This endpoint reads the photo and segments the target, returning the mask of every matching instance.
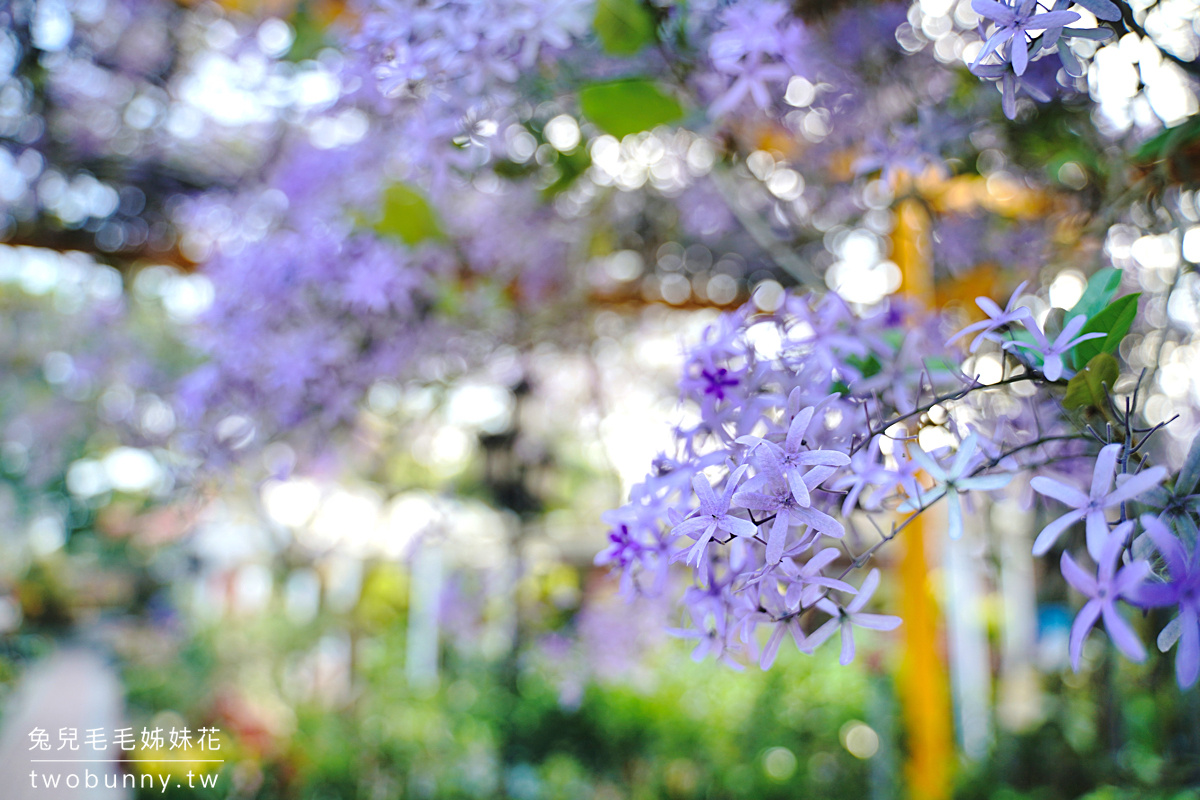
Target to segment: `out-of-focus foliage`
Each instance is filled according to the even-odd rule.
[[[445,674],[436,690],[410,689],[404,676],[405,632],[400,624],[368,635],[331,618],[304,629],[264,619],[208,629],[157,655],[130,645],[126,678],[133,717],[142,721],[167,713],[220,726],[230,740],[223,777],[246,796],[268,800],[296,797],[370,798],[375,796],[570,798],[588,797],[785,798],[813,794],[835,798],[863,797],[871,764],[845,750],[838,733],[867,713],[868,681],[887,681],[860,671],[838,670],[831,660],[787,659],[776,672],[733,676],[710,665],[692,664],[678,646],[665,647],[648,664],[649,683],[640,687],[619,681],[588,684],[579,697],[564,705],[559,686],[547,676],[538,647],[521,652],[516,673],[507,677],[493,664],[449,651]]]

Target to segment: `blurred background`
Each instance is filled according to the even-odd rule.
[[[786,126],[730,125],[708,136],[661,126],[617,136],[554,99],[519,106],[497,135],[499,153],[472,185],[521,180],[550,220],[511,229],[493,205],[451,210],[437,191],[387,194],[373,231],[412,244],[476,225],[506,246],[486,273],[443,270],[427,301],[443,322],[406,340],[404,367],[295,378],[322,342],[282,338],[283,322],[234,327],[283,296],[284,277],[256,299],[231,274],[271,275],[280,220],[328,196],[321,182],[370,170],[382,113],[354,103],[338,38],[358,17],[336,0],[11,0],[0,7],[0,693],[0,797],[171,797],[329,800],[419,798],[1200,798],[1200,696],[1177,690],[1169,658],[1133,666],[1092,640],[1078,674],[1065,655],[1074,602],[1057,573],[1028,554],[1039,513],[1012,506],[977,508],[962,548],[930,547],[928,660],[917,674],[901,674],[902,636],[872,638],[855,664],[840,668],[833,651],[783,654],[770,672],[692,660],[672,591],[628,605],[595,557],[608,543],[602,512],[619,505],[671,440],[683,346],[726,309],[778,307],[785,287],[817,284],[864,308],[905,290],[965,324],[980,293],[1002,300],[1023,279],[1049,291],[1039,315],[1074,305],[1098,264],[1124,269],[1123,290],[1145,292],[1139,329],[1121,354],[1132,367],[1153,366],[1144,412],[1151,425],[1178,414],[1161,446],[1178,462],[1200,423],[1198,152],[1195,81],[1177,62],[1195,61],[1200,10],[1189,0],[1136,4],[1145,31],[1099,45],[1081,93],[1014,124],[998,116],[998,95],[961,68],[978,18],[962,0],[796,10],[887,44],[854,52],[880,87],[950,99],[970,124],[944,131],[947,170],[925,169],[923,150],[940,121],[871,141],[813,100],[826,89],[797,75],[788,84]],[[126,790],[29,788],[30,729],[218,727],[223,761],[217,786]],[[205,763],[193,747],[182,765],[128,759],[103,768],[140,776]],[[399,329],[368,329],[328,359],[342,365]],[[349,325],[311,305],[297,312],[303,325],[341,334]],[[278,414],[255,418],[221,403],[255,393]],[[229,375],[271,375],[272,384],[214,391]],[[572,256],[539,267],[541,253],[560,247]]]

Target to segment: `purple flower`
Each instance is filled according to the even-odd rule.
[[[886,467],[879,463],[880,449],[879,445],[881,436],[876,436],[868,446],[857,451],[851,458],[850,469],[833,483],[832,488],[839,491],[846,491],[846,496],[841,507],[841,515],[847,518],[858,505],[865,509],[878,507],[877,492],[886,486],[894,486],[898,483],[897,472]],[[868,498],[862,498],[863,493],[868,487],[878,487]],[[915,494],[915,483],[909,483],[913,488],[911,494]]]
[[[994,301],[987,297],[976,297],[976,304],[988,315],[989,319],[973,323],[964,328],[945,343],[949,345],[961,337],[976,331],[980,331],[968,348],[972,354],[976,351],[984,339],[994,339],[993,332],[997,330],[1031,318],[1031,310],[1025,306],[1016,306],[1017,301],[1028,282],[1024,281],[1017,286],[1005,308],[1001,309]]]
[[[844,528],[836,519],[817,509],[799,504],[784,471],[782,460],[772,450],[762,450],[755,462],[761,470],[732,498],[739,506],[775,514],[767,540],[766,558],[768,565],[779,562],[784,553],[788,531],[792,525],[808,525],[811,531],[824,533],[835,538],[844,537]],[[831,466],[817,466],[807,472],[802,479],[806,492],[810,492],[831,476],[837,469]]]
[[[1176,672],[1178,685],[1185,690],[1195,684],[1200,674],[1200,554],[1200,548],[1194,548],[1190,558],[1183,545],[1158,518],[1148,514],[1141,517],[1141,524],[1166,562],[1169,581],[1165,583],[1149,583],[1141,585],[1131,602],[1141,606],[1154,607],[1178,605],[1180,614],[1165,626],[1158,638],[1158,647],[1164,652],[1178,641],[1179,645],[1176,657]]]
[[[801,608],[813,605],[827,589],[835,589],[851,594],[856,594],[858,590],[841,580],[824,576],[821,571],[842,554],[837,548],[831,547],[825,549],[813,556],[801,567],[796,567],[794,561],[787,559],[781,562],[780,571],[790,583],[784,595],[785,600],[790,606],[798,603]]]
[[[743,465],[730,474],[721,497],[717,497],[708,479],[702,473],[693,477],[693,487],[701,505],[695,516],[687,519],[672,528],[672,535],[693,537],[697,540],[688,553],[686,562],[699,565],[708,544],[718,529],[740,536],[754,537],[758,529],[752,522],[733,516],[729,512],[730,502],[738,484],[749,465]]]
[[[1087,634],[1101,617],[1112,641],[1122,653],[1135,662],[1142,662],[1146,656],[1145,649],[1136,634],[1115,608],[1119,598],[1136,601],[1140,587],[1150,572],[1150,565],[1144,561],[1135,561],[1117,570],[1117,563],[1134,524],[1131,520],[1116,527],[1104,542],[1098,560],[1098,573],[1094,577],[1081,568],[1066,551],[1061,556],[1061,572],[1070,585],[1089,598],[1075,619],[1070,632],[1069,652],[1073,669],[1078,670],[1084,641]]]
[[[798,614],[789,615],[777,620],[771,618],[769,614],[760,614],[758,616],[775,623],[776,627],[769,638],[763,650],[760,661],[760,667],[764,670],[769,669],[777,656],[779,647],[786,633],[790,633],[798,649],[805,653],[808,646]]]
[[[810,406],[799,411],[794,417],[789,427],[783,446],[754,436],[740,437],[737,442],[751,446],[755,450],[762,446],[771,450],[781,467],[796,503],[802,507],[811,507],[810,489],[804,479],[804,468],[819,465],[839,467],[850,463],[850,458],[842,453],[830,450],[810,450],[805,443],[805,435],[816,409]],[[798,386],[792,393],[789,402],[798,401],[801,393]]]
[[[719,117],[737,108],[748,96],[761,110],[769,107],[773,100],[773,88],[782,87],[796,72],[799,64],[788,62],[806,49],[804,29],[791,17],[786,4],[768,1],[744,3],[727,9],[720,17],[724,27],[712,36],[708,52],[714,69],[719,75],[733,77],[733,82],[709,108],[711,117]]]
[[[1099,332],[1077,335],[1087,321],[1086,315],[1077,315],[1067,322],[1053,342],[1049,341],[1037,323],[1030,317],[1024,320],[1025,327],[1036,341],[1032,344],[1016,341],[1004,343],[1005,348],[1020,347],[1036,352],[1043,357],[1042,371],[1047,380],[1056,381],[1062,376],[1065,368],[1063,355],[1081,342],[1097,338],[1103,338],[1106,334]]]
[[[735,628],[728,624],[728,618],[719,593],[705,592],[692,587],[684,598],[694,627],[668,629],[668,633],[683,638],[697,639],[697,644],[692,653],[692,659],[698,662],[710,655],[738,671],[744,667],[733,658],[733,652],[736,647],[736,641],[732,641]]]
[[[853,661],[855,654],[855,644],[852,631],[852,625],[875,630],[893,630],[901,624],[902,620],[896,616],[865,613],[860,611],[869,601],[880,583],[879,569],[872,569],[864,581],[857,596],[846,606],[840,607],[826,597],[817,601],[816,606],[832,617],[828,620],[807,639],[807,648],[810,653],[832,636],[834,632],[840,629],[842,643],[840,659],[841,665],[847,665]]]
[[[951,465],[947,470],[915,444],[911,449],[911,455],[914,461],[938,482],[933,488],[908,499],[898,509],[907,512],[922,510],[945,495],[948,506],[948,534],[952,540],[961,538],[963,531],[963,517],[959,492],[972,490],[991,491],[1002,488],[1011,481],[1012,476],[1007,474],[982,475],[971,477],[968,473],[978,448],[978,436],[974,432],[961,442]]]
[[[918,111],[918,125],[892,125],[887,137],[877,132],[869,135],[865,144],[867,152],[853,163],[852,168],[856,174],[862,175],[880,171],[884,181],[891,183],[898,175],[906,173],[915,177],[932,170],[943,176],[948,174],[942,149],[957,137],[965,136],[967,131],[946,116],[936,115],[930,107],[922,106]]]
[[[1033,548],[1033,555],[1044,555],[1053,545],[1063,531],[1079,520],[1086,520],[1087,548],[1092,558],[1098,561],[1109,536],[1109,524],[1104,511],[1137,496],[1157,485],[1166,477],[1166,468],[1153,467],[1131,477],[1113,490],[1114,471],[1123,446],[1119,444],[1111,444],[1102,448],[1097,458],[1089,494],[1085,495],[1077,489],[1055,480],[1042,476],[1034,477],[1030,482],[1033,489],[1039,493],[1056,499],[1073,509],[1047,526],[1037,536]]]
[[[608,536],[610,545],[597,555],[594,562],[599,566],[610,565],[621,570],[620,594],[630,600],[642,594],[660,596],[665,585],[669,567],[669,546],[660,533],[661,529],[656,516],[661,512],[662,500],[648,491],[644,483],[633,488],[630,503],[620,509],[602,514],[602,520],[611,526]],[[648,586],[638,585],[634,580],[647,572],[651,578]]]
[[[977,67],[1002,44],[1012,40],[1011,61],[1015,75],[1023,75],[1028,63],[1025,37],[1033,30],[1056,30],[1080,19],[1078,13],[1067,11],[1055,11],[1039,14],[1037,0],[1016,0],[1013,4],[989,0],[972,0],[972,7],[978,14],[997,23],[971,68]]]
[[[1186,541],[1198,541],[1200,534],[1193,515],[1200,512],[1200,494],[1196,494],[1200,478],[1200,436],[1197,436],[1193,441],[1182,467],[1173,480],[1172,488],[1159,487],[1148,492],[1141,498],[1141,502],[1159,511],[1158,518],[1171,529],[1179,531]]]
[[[979,77],[1000,83],[1002,98],[1002,108],[1008,120],[1015,119],[1017,110],[1016,97],[1018,90],[1022,90],[1039,102],[1049,102],[1052,96],[1028,75],[1017,75],[1011,62],[1007,60],[1000,64],[985,64],[970,68],[971,72]],[[1022,43],[1017,49],[1022,49],[1026,46]],[[1035,47],[1040,48],[1041,40]]]

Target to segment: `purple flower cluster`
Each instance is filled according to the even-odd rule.
[[[315,417],[329,427],[356,414],[358,401],[376,379],[397,373],[407,364],[423,332],[421,305],[431,302],[430,277],[440,261],[437,251],[413,252],[369,236],[341,237],[281,232],[232,256],[220,256],[207,266],[211,278],[221,289],[206,317],[200,345],[218,359],[191,376],[181,394],[194,421],[216,412],[253,418],[260,409],[272,408],[273,423],[284,428]],[[248,272],[246,263],[255,263],[256,269]]]
[[[752,0],[731,6],[722,13],[719,19],[720,28],[710,38],[709,51],[712,67],[728,84],[709,107],[709,115],[720,117],[738,108],[748,99],[759,109],[769,109],[777,100],[793,75],[803,74],[804,68],[800,55],[811,48],[808,36],[802,24],[791,15],[785,3],[768,0]]]
[[[1159,639],[1164,649],[1179,639],[1179,681],[1190,686],[1200,671],[1200,612],[1194,539],[1178,538],[1166,523],[1147,515],[1140,520],[1146,536],[1136,544],[1130,506],[1138,497],[1162,507],[1177,531],[1193,531],[1200,447],[1171,494],[1158,487],[1169,477],[1166,467],[1147,465],[1140,441],[1089,446],[1095,435],[1073,429],[1054,394],[1087,319],[1079,314],[1051,340],[1015,298],[1004,310],[985,297],[979,303],[989,318],[958,333],[1005,345],[995,350],[1013,369],[1007,378],[985,386],[951,368],[955,358],[941,346],[940,320],[905,307],[898,299],[884,310],[858,311],[834,296],[788,295],[779,311],[765,314],[750,306],[716,320],[689,353],[679,389],[698,421],[676,427],[677,453],[659,457],[651,474],[633,490],[629,503],[609,516],[611,546],[596,559],[621,571],[623,593],[631,596],[661,592],[672,561],[689,565],[695,582],[683,595],[691,625],[676,633],[698,641],[695,657],[713,656],[732,665],[751,658],[768,668],[788,636],[806,654],[839,633],[843,665],[855,657],[854,627],[888,631],[901,623],[898,617],[871,613],[867,607],[882,579],[874,569],[857,585],[846,579],[928,507],[946,504],[949,539],[964,533],[964,506],[1014,485],[1016,473],[1032,474],[1032,492],[1064,503],[1069,510],[1044,528],[1032,548],[1043,556],[1078,523],[1086,523],[1083,552],[1098,566],[1094,575],[1082,567],[1071,545],[1061,556],[1063,576],[1088,599],[1071,630],[1071,659],[1078,669],[1086,633],[1101,619],[1118,650],[1137,661],[1145,649],[1118,606],[1179,606],[1179,615]],[[879,513],[907,514],[895,523],[864,551],[858,523]],[[1020,358],[1003,332],[1019,325],[1027,337]],[[915,434],[932,429],[950,449],[922,445]],[[1156,547],[1166,565],[1158,576],[1144,555]],[[1031,382],[1041,391],[1009,392],[1009,385]],[[1089,494],[1075,487],[1090,480]]]
[[[230,198],[214,195],[184,204],[182,226],[212,246],[206,273],[215,286],[215,303],[203,320],[197,343],[210,360],[183,384],[180,402],[194,426],[211,434],[203,444],[234,450],[301,427],[322,433],[354,420],[371,385],[411,375],[422,357],[455,358],[453,337],[445,332],[448,321],[467,327],[494,324],[508,297],[520,303],[537,303],[561,290],[568,246],[579,237],[569,220],[561,219],[530,183],[495,182],[482,191],[471,183],[505,146],[497,130],[514,124],[516,97],[507,86],[567,45],[587,20],[574,0],[516,1],[489,10],[472,3],[409,4],[389,1],[362,5],[360,26],[347,37],[342,96],[323,122],[348,116],[366,120],[365,134],[351,145],[324,150],[301,140],[287,141],[265,184]],[[386,207],[397,186],[406,205]]]
[[[1100,619],[1117,648],[1131,660],[1142,662],[1147,655],[1139,638],[1118,610],[1118,600],[1136,608],[1178,607],[1178,615],[1163,628],[1157,640],[1163,652],[1179,642],[1176,663],[1177,680],[1181,688],[1190,688],[1200,676],[1200,560],[1191,514],[1144,514],[1136,520],[1143,533],[1135,536],[1135,519],[1126,519],[1126,505],[1138,496],[1150,503],[1168,493],[1159,486],[1167,477],[1167,469],[1157,465],[1133,474],[1124,470],[1130,466],[1122,444],[1104,446],[1096,460],[1090,492],[1086,495],[1071,485],[1041,476],[1032,479],[1035,491],[1060,501],[1072,510],[1045,526],[1035,542],[1034,554],[1045,554],[1068,527],[1081,520],[1086,522],[1086,551],[1098,566],[1095,575],[1084,570],[1066,550],[1061,557],[1061,570],[1068,583],[1088,599],[1073,624],[1070,639],[1070,655],[1073,666],[1078,670],[1085,636]],[[1182,473],[1176,477],[1174,494],[1182,493],[1185,506],[1194,507],[1200,499],[1192,494],[1196,488],[1190,476],[1200,464],[1200,446],[1194,444]],[[1156,551],[1162,560],[1157,576],[1148,557]],[[1114,527],[1109,519],[1110,513],[1119,509],[1122,521]]]
[[[863,439],[862,419],[916,408],[939,391],[962,385],[962,379],[934,361],[942,352],[938,321],[895,302],[892,308],[863,315],[831,293],[821,298],[789,294],[781,310],[767,315],[749,307],[723,317],[707,329],[689,357],[680,386],[684,399],[700,410],[700,422],[677,428],[679,454],[659,457],[654,471],[633,492],[631,502],[610,516],[612,546],[596,559],[621,569],[623,591],[652,593],[662,585],[669,561],[686,561],[693,569],[697,583],[684,594],[693,625],[684,634],[699,640],[696,656],[711,655],[733,664],[746,655],[768,666],[786,634],[804,651],[809,652],[840,629],[844,661],[854,657],[852,626],[890,630],[900,620],[863,611],[879,579],[875,572],[858,588],[844,580],[851,567],[837,543],[846,536],[844,520],[857,509],[881,509],[901,486],[916,491],[914,471],[901,443],[882,453],[880,432]],[[772,631],[760,653],[754,632],[761,626]],[[814,625],[817,614],[829,619]]]
[[[991,24],[987,30],[981,21],[979,34],[986,41],[970,68],[977,76],[1001,83],[1004,113],[1012,120],[1016,115],[1016,92],[1022,89],[1040,102],[1048,102],[1050,97],[1037,82],[1025,78],[1031,61],[1054,49],[1067,75],[1077,77],[1084,75],[1085,70],[1078,56],[1067,46],[1071,38],[1101,40],[1114,34],[1110,28],[1072,28],[1067,26],[1080,20],[1079,13],[1068,10],[1073,0],[1057,0],[1051,9],[1043,9],[1037,0],[972,0],[972,9]],[[1086,8],[1102,20],[1115,21],[1122,19],[1119,9],[1108,0],[1082,0],[1077,4]]]
[[[592,4],[578,0],[503,0],[499,3],[443,2],[429,4],[396,0],[368,0],[358,4],[361,17],[358,29],[348,42],[351,53],[368,58],[371,76],[384,96],[422,99],[432,95],[476,102],[489,98],[502,103],[511,98],[511,91],[505,91],[543,58],[565,50],[588,28]]]
[[[1017,287],[1005,308],[1001,309],[994,301],[986,297],[977,298],[977,304],[987,315],[987,319],[969,325],[951,338],[950,343],[969,333],[979,332],[970,344],[970,351],[974,353],[985,339],[1002,343],[1003,349],[1019,348],[1036,357],[1036,361],[1025,360],[1028,365],[1040,368],[1047,380],[1054,381],[1075,374],[1066,366],[1064,355],[1081,342],[1104,337],[1104,333],[1079,334],[1088,320],[1086,315],[1075,315],[1067,322],[1051,341],[1026,306],[1016,305],[1026,284],[1022,283]],[[1003,336],[1015,330],[1019,322],[1028,340]]]

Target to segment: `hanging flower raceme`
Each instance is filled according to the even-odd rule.
[[[1137,427],[1130,411],[1119,421],[1127,441],[1095,445],[1096,430],[1074,428],[1062,404],[1087,376],[1073,377],[1066,391],[1058,380],[1079,357],[1077,348],[1100,337],[1079,332],[1108,303],[1119,281],[1106,274],[1054,341],[1043,335],[1028,308],[1016,305],[1021,286],[1004,309],[984,297],[978,301],[988,320],[970,325],[955,338],[975,332],[972,349],[991,340],[1008,376],[986,385],[963,375],[934,343],[944,341],[936,320],[903,309],[857,312],[835,296],[787,295],[778,312],[762,313],[748,307],[717,320],[688,355],[682,396],[701,421],[677,432],[678,453],[634,490],[632,503],[612,519],[637,519],[643,542],[676,540],[673,558],[691,566],[694,586],[683,595],[701,648],[723,659],[750,658],[769,668],[788,637],[807,654],[837,633],[842,637],[842,664],[855,658],[854,627],[887,632],[901,624],[900,618],[869,609],[884,574],[872,568],[856,591],[848,578],[931,507],[946,505],[948,540],[964,533],[964,504],[1002,497],[1018,473],[1032,473],[1032,493],[1062,501],[1071,510],[1042,529],[1032,549],[1042,556],[1078,521],[1087,533],[1059,559],[1068,583],[1087,598],[1071,632],[1070,657],[1076,668],[1082,667],[1082,642],[1099,620],[1118,650],[1136,661],[1146,650],[1120,607],[1179,606],[1180,613],[1159,638],[1164,648],[1180,640],[1178,667],[1181,686],[1196,681],[1200,610],[1194,590],[1196,557],[1157,520],[1144,516],[1140,546],[1129,508],[1141,496],[1171,512],[1172,523],[1190,530],[1198,456],[1175,482],[1181,501],[1154,492],[1169,472],[1148,462],[1143,446],[1155,429]],[[623,526],[604,557],[620,565],[624,585],[635,583],[629,576],[662,568],[658,550],[634,543]],[[950,455],[918,445],[915,434],[928,428],[949,445]],[[1157,577],[1143,556],[1149,545],[1161,551],[1168,567]],[[1040,370],[1014,353],[1016,343],[1041,358]],[[893,510],[907,515],[882,527],[875,518]],[[878,530],[878,541],[863,543],[864,522]],[[1087,495],[1073,486],[1086,480],[1092,485]],[[1091,574],[1080,560],[1090,558],[1098,567]],[[979,410],[1000,407],[1004,413],[987,416]]]

